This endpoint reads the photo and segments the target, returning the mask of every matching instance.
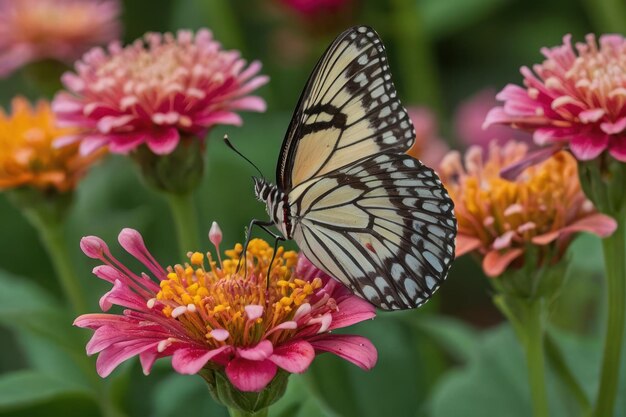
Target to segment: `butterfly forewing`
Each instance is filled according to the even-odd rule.
[[[391,77],[383,45],[379,37],[371,28],[362,26],[348,29],[336,39],[318,63],[307,83],[294,114],[282,147],[277,170],[278,185],[283,190],[288,190],[312,178],[321,176],[362,159],[391,150],[402,152],[410,147],[415,137],[415,132],[406,112],[399,101]]]
[[[327,174],[321,178],[310,180],[294,188],[288,195],[293,212],[300,213],[293,236],[306,256],[319,267],[348,286],[356,293],[379,307],[386,309],[414,308],[425,302],[445,278],[454,257],[454,243],[456,224],[453,213],[453,204],[435,173],[415,159],[403,154],[383,153]]]

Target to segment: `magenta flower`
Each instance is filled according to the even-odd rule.
[[[208,253],[208,270],[202,253],[189,253],[189,263],[164,269],[148,251],[140,234],[133,229],[123,229],[119,236],[120,245],[143,264],[156,282],[145,271],[137,275],[112,256],[106,244],[99,238],[92,236],[81,239],[81,248],[86,255],[104,263],[93,270],[95,275],[113,284],[113,288],[100,299],[100,307],[106,312],[113,304],[125,308],[122,314],[87,314],[76,318],[75,325],[96,330],[87,347],[87,354],[99,353],[96,370],[103,377],[108,375],[122,362],[138,354],[145,374],[149,373],[156,359],[172,355],[172,367],[181,374],[195,374],[207,367],[222,370],[234,387],[241,391],[259,392],[270,383],[280,368],[290,373],[302,373],[307,369],[317,353],[331,352],[365,369],[373,368],[378,354],[370,341],[360,336],[335,334],[331,331],[374,317],[375,311],[372,305],[353,295],[341,284],[321,272],[302,256],[279,248],[270,272],[268,268],[274,250],[264,241],[257,239],[250,241],[246,258],[247,264],[238,269],[238,259],[243,247],[239,244],[232,250],[226,251],[227,259],[214,262]],[[222,233],[214,227],[209,239],[219,248]]]
[[[62,81],[68,91],[59,93],[52,104],[58,118],[64,125],[78,127],[84,130],[84,134],[67,138],[59,144],[81,140],[81,153],[88,153],[106,145],[113,153],[127,153],[145,143],[154,154],[170,154],[184,135],[203,139],[211,127],[220,124],[240,125],[242,121],[236,110],[265,111],[265,103],[262,98],[247,95],[268,81],[268,76],[256,76],[262,65],[256,61],[248,66],[237,51],[223,51],[207,29],[203,29],[194,34],[189,31],[179,31],[176,35],[149,33],[129,46],[123,47],[117,42],[111,43],[106,51],[98,47],[90,51],[75,65],[75,71],[64,74]]]
[[[573,48],[570,35],[565,36],[563,45],[552,48],[543,48],[542,52],[546,59],[542,64],[533,66],[533,72],[527,67],[521,67],[525,88],[509,84],[496,97],[504,102],[504,106],[492,109],[485,121],[485,126],[500,123],[527,130],[532,131],[535,142],[540,145],[554,143],[569,147],[578,160],[592,160],[606,150],[619,161],[626,162],[626,41],[622,35],[602,35],[598,45],[594,35],[588,35],[585,43],[577,43]]]
[[[120,6],[118,0],[0,0],[0,77],[6,77],[19,68],[31,62],[47,59],[53,59],[70,64],[92,47],[106,43],[118,37],[121,31],[119,22]]]

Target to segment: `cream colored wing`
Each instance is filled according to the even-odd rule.
[[[282,146],[277,171],[277,184],[283,190],[288,191],[311,178],[318,177],[362,159],[391,150],[401,154],[410,147],[415,137],[413,125],[397,97],[391,78],[383,44],[374,30],[365,26],[358,26],[345,31],[334,41],[315,67],[301,96]]]
[[[289,195],[291,213],[295,213],[293,238],[304,253],[314,264],[349,287],[356,294],[383,309],[399,309],[414,308],[424,303],[434,292],[446,277],[454,256],[454,241],[456,234],[456,221],[453,211],[453,203],[434,171],[407,155],[389,153],[377,155],[319,178],[312,179],[294,188]]]

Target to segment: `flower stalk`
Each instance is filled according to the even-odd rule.
[[[184,256],[187,252],[187,248],[194,248],[199,247],[199,241],[197,231],[197,214],[194,205],[193,197],[192,193],[178,194],[166,192],[163,193],[168,203],[174,220],[180,252]]]
[[[626,252],[625,238],[626,216],[626,211],[623,207],[618,214],[618,227],[613,235],[603,240],[603,248],[606,274],[607,300],[608,312],[599,390],[596,405],[594,409],[594,416],[598,417],[612,415],[618,386],[622,344],[626,319],[626,268],[624,256]]]
[[[8,192],[8,196],[17,207],[22,210],[26,217],[36,230],[51,260],[64,295],[75,313],[81,313],[86,311],[86,299],[75,271],[66,246],[63,227],[65,218],[71,204],[73,193],[63,193],[53,192],[45,193],[37,189],[25,188],[18,188]]]
[[[626,251],[626,207],[623,189],[624,180],[626,176],[626,164],[603,155],[595,160],[581,163],[580,175],[582,188],[600,211],[612,216],[616,219],[618,227],[612,235],[602,240],[606,275],[607,301],[607,327],[605,337],[598,395],[595,405],[593,415],[597,417],[612,415],[618,386],[622,345],[626,320],[626,265],[624,255]]]

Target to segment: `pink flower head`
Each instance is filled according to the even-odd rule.
[[[512,138],[521,141],[530,141],[531,137],[527,132],[523,132],[504,125],[491,125],[483,130],[483,124],[488,113],[497,104],[496,97],[496,93],[492,88],[487,88],[479,91],[462,102],[457,108],[454,117],[454,125],[457,138],[467,147],[474,145],[487,149],[490,143],[495,140],[502,144]]]
[[[537,261],[542,264],[558,261],[571,241],[574,233],[585,231],[604,237],[612,234],[617,225],[614,219],[596,211],[592,203],[583,194],[578,178],[576,160],[567,151],[561,151],[540,163],[525,169],[513,182],[500,177],[501,169],[524,159],[527,153],[527,144],[511,141],[501,146],[493,142],[487,152],[476,145],[468,149],[463,162],[458,151],[450,152],[443,161],[438,172],[454,202],[458,225],[456,248],[457,257],[473,251],[481,256],[483,269],[488,276],[495,277],[501,274],[507,269],[515,269],[524,265],[526,252],[532,245],[539,254]]]
[[[53,59],[70,64],[90,48],[106,43],[118,37],[120,33],[120,24],[118,20],[120,9],[119,0],[0,0],[0,77],[6,77],[15,70],[31,62],[46,59]]]
[[[270,271],[273,249],[264,241],[257,239],[250,241],[244,265],[238,265],[243,246],[237,244],[233,250],[226,251],[227,259],[217,263],[207,253],[208,263],[202,253],[189,253],[189,263],[163,268],[148,251],[140,234],[132,229],[124,229],[119,236],[120,245],[148,268],[146,272],[136,274],[114,258],[102,240],[93,236],[83,238],[81,246],[88,256],[99,258],[104,264],[93,269],[95,275],[113,284],[112,290],[105,294],[99,302],[104,312],[114,304],[125,308],[122,314],[87,314],[76,318],[75,325],[96,331],[87,346],[87,354],[99,353],[96,370],[103,378],[122,362],[138,354],[145,374],[149,373],[155,359],[171,355],[173,368],[181,374],[196,374],[209,364],[222,370],[234,387],[241,391],[258,392],[271,382],[279,367],[290,373],[302,373],[307,369],[317,353],[331,352],[368,370],[375,365],[378,353],[370,341],[360,336],[335,334],[330,331],[375,317],[375,311],[372,305],[353,295],[342,285],[314,267],[306,258],[279,247]]]
[[[599,156],[603,151],[608,150],[609,154],[621,162],[626,162],[626,41],[622,35],[603,35],[597,44],[595,36],[590,34],[584,43],[577,43],[573,48],[570,35],[565,36],[563,45],[552,48],[543,48],[542,53],[546,58],[542,64],[533,66],[533,72],[527,67],[521,67],[525,88],[510,83],[496,97],[505,104],[491,110],[485,121],[485,126],[500,123],[531,131],[535,142],[540,145],[556,143],[568,146],[579,160],[590,160]]]
[[[437,167],[449,149],[444,140],[439,137],[436,117],[432,111],[425,107],[409,107],[407,110],[416,132],[415,142],[407,152],[411,156],[423,162],[427,165],[433,167]]]
[[[211,127],[218,124],[240,125],[242,121],[236,110],[265,111],[265,103],[261,98],[247,95],[268,81],[267,76],[256,76],[262,65],[256,61],[248,66],[237,51],[223,51],[207,29],[203,29],[194,34],[183,29],[176,34],[149,33],[129,46],[123,47],[117,42],[111,43],[106,51],[100,48],[91,49],[75,66],[75,71],[64,74],[62,81],[68,91],[59,92],[52,105],[61,123],[83,129],[85,133],[79,137],[69,138],[59,144],[81,139],[81,153],[88,153],[105,145],[113,153],[127,153],[145,143],[154,154],[168,154],[175,149],[182,136],[193,136],[202,139]]]

